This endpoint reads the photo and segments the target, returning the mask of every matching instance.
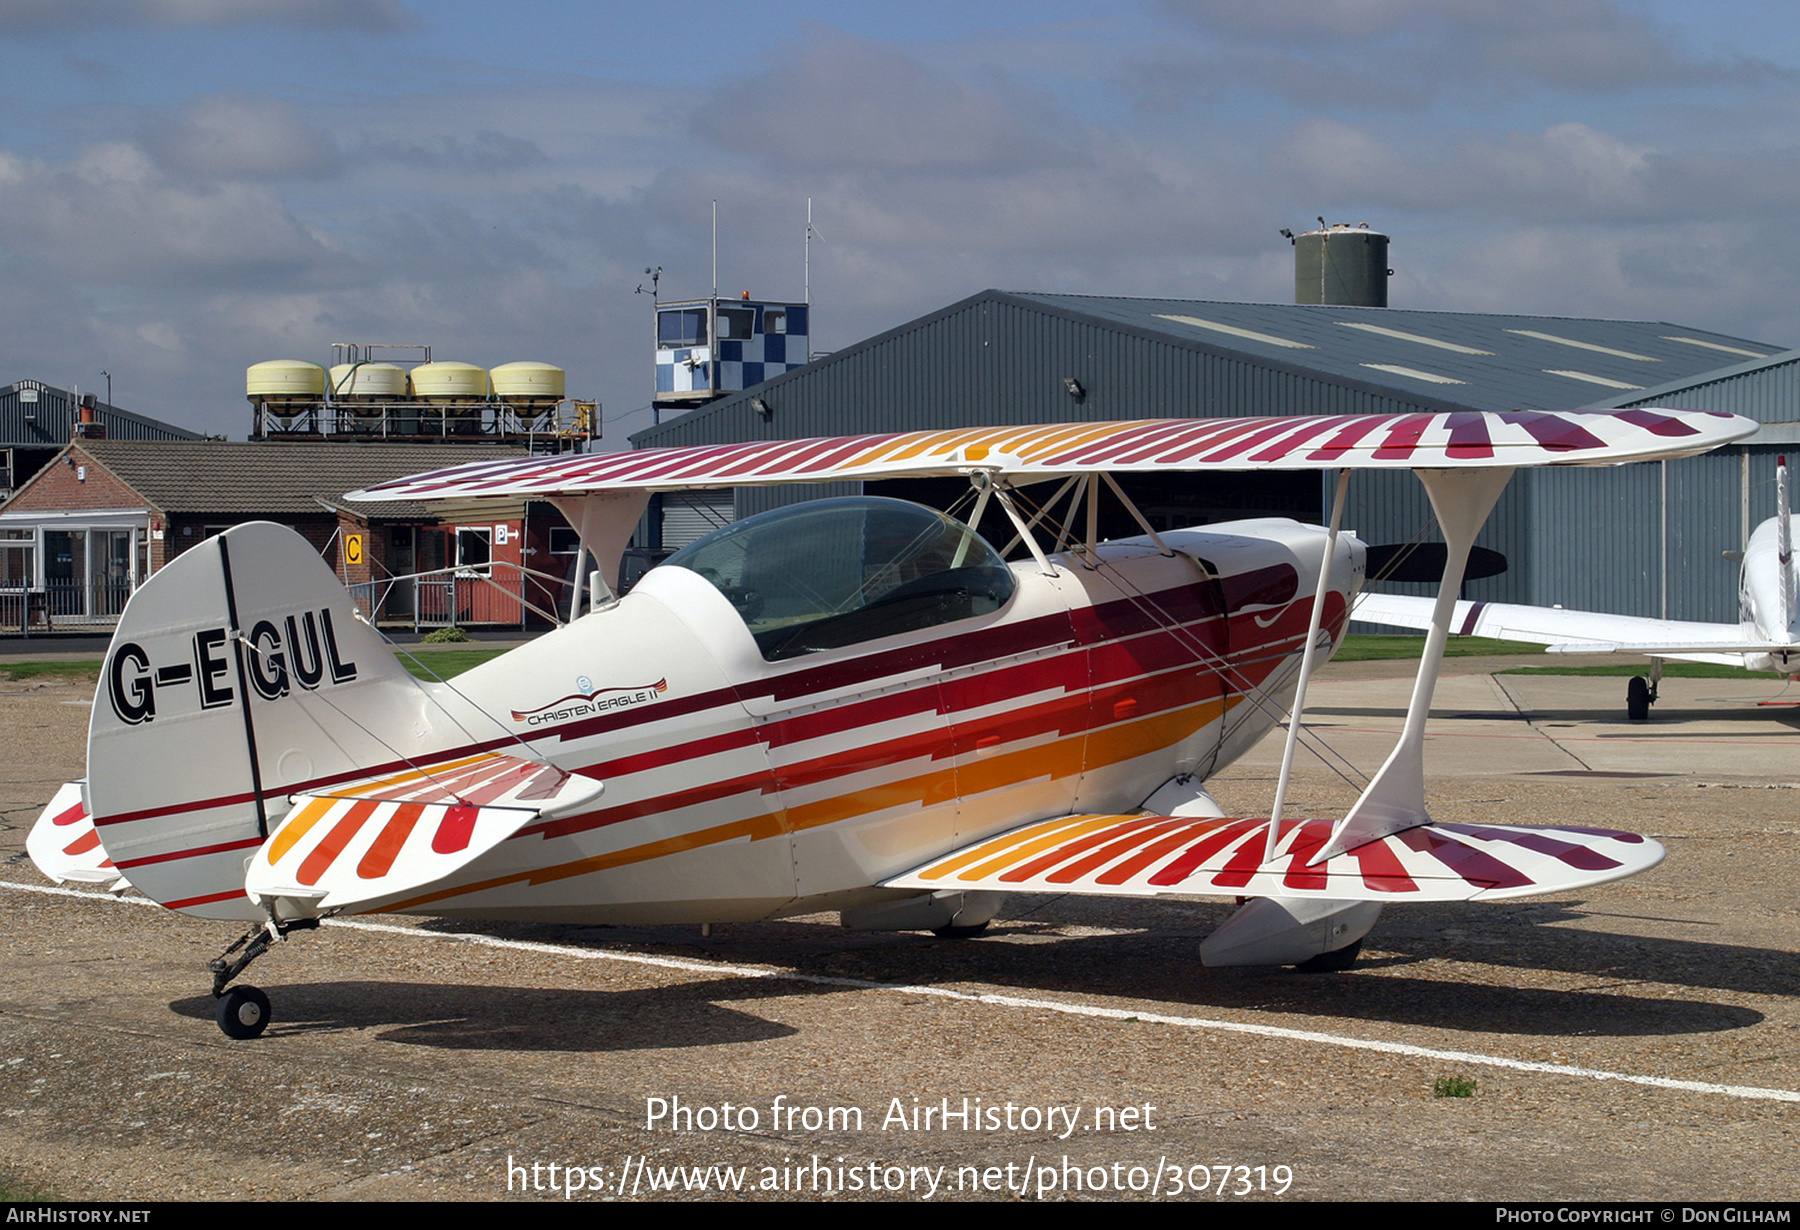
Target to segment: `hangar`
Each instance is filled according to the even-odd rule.
[[[1467,584],[1467,597],[1709,621],[1736,619],[1736,568],[1721,552],[1742,549],[1744,528],[1772,514],[1774,455],[1800,441],[1800,351],[1665,322],[1426,311],[1326,304],[1264,304],[986,291],[631,436],[634,447],[679,446],[950,427],[1163,417],[1386,413],[1668,405],[1735,410],[1768,424],[1763,433],[1725,454],[1617,471],[1541,470],[1518,474],[1481,540],[1508,557],[1506,573]],[[1318,476],[1255,475],[1232,479],[1153,481],[1130,491],[1154,522],[1191,524],[1272,513],[1323,521],[1325,494]],[[665,549],[681,545],[715,522],[838,491],[836,486],[667,497],[640,534],[639,546]],[[1346,524],[1370,543],[1404,542],[1431,530],[1423,495],[1408,475],[1366,474],[1353,481]],[[887,482],[869,489],[945,505],[957,490]]]

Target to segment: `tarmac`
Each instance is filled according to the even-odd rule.
[[[0,684],[0,962],[0,1165],[15,1182],[77,1199],[917,1199],[1792,1200],[1800,1190],[1800,879],[1794,855],[1800,812],[1800,691],[1766,678],[1667,680],[1648,723],[1624,721],[1624,679],[1489,674],[1531,659],[1447,661],[1425,754],[1437,819],[1597,824],[1647,832],[1670,850],[1656,870],[1580,893],[1486,905],[1390,908],[1346,973],[1203,969],[1197,943],[1233,909],[1229,902],[1018,896],[979,940],[846,933],[832,916],[699,929],[463,925],[395,917],[358,919],[289,940],[253,969],[275,1006],[263,1038],[234,1044],[214,1027],[205,966],[238,932],[131,900],[50,888],[22,856],[24,833],[58,783],[79,775],[89,693],[62,680]],[[1388,752],[1410,691],[1410,663],[1329,665],[1314,683],[1304,724],[1367,774]],[[1277,735],[1213,780],[1227,810],[1266,814],[1281,750]],[[1353,787],[1303,756],[1289,814],[1341,815]],[[1437,1096],[1440,1081],[1473,1081],[1471,1097]]]

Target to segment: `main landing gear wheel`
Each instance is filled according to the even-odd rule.
[[[961,926],[947,924],[933,929],[932,933],[940,939],[959,940],[974,938],[984,933],[990,924],[987,920],[977,924]]]
[[[270,1002],[266,994],[254,986],[241,985],[227,990],[218,1000],[215,1014],[218,1025],[227,1036],[239,1040],[253,1039],[261,1035],[268,1025],[271,1013]]]
[[[1351,968],[1358,956],[1364,941],[1360,939],[1339,949],[1319,954],[1295,966],[1296,971],[1308,973],[1340,972]]]
[[[1633,677],[1628,681],[1627,698],[1627,706],[1628,718],[1633,721],[1643,721],[1648,719],[1650,706],[1655,698],[1655,694],[1647,680],[1642,677]]]

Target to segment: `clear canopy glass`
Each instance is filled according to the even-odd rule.
[[[709,581],[734,605],[767,660],[776,661],[995,612],[1010,599],[1016,584],[1011,571],[987,542],[959,521],[919,505],[875,496],[814,501],[773,511],[729,525],[675,553],[663,565],[687,568]]]

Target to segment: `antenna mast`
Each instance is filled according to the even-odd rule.
[[[814,228],[812,220],[812,197],[807,199],[807,220],[803,248],[803,301],[810,310],[810,244],[813,238],[824,238]],[[807,352],[806,361],[811,363],[813,330],[809,310],[807,324]]]

